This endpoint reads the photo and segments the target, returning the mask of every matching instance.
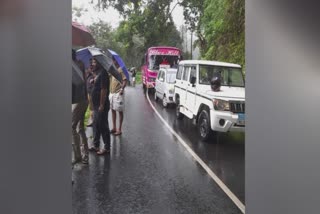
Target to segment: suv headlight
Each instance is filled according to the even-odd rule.
[[[228,101],[217,99],[213,99],[213,103],[214,107],[215,110],[224,111],[230,111],[230,106]]]

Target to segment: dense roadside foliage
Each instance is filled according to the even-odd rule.
[[[240,64],[245,68],[245,0],[159,0],[155,1],[133,0],[93,0],[93,3],[97,5],[101,10],[112,6],[121,14],[124,19],[117,29],[112,29],[108,23],[101,21],[90,26],[99,47],[112,49],[119,53],[124,59],[128,67],[134,66],[139,67],[144,53],[148,47],[162,45],[175,46],[182,49],[184,31],[176,27],[172,18],[172,13],[177,3],[184,8],[185,25],[189,32],[191,31],[195,33],[197,38],[194,42],[194,47],[197,46],[200,50],[200,58],[204,59],[230,62]],[[74,15],[79,16],[81,10],[77,7]],[[184,53],[185,58],[188,58],[189,53]]]
[[[198,39],[195,44],[200,48],[201,54],[201,58],[211,60],[216,60],[230,62],[240,64],[245,68],[245,0],[183,0],[182,3],[185,9],[184,15],[185,19],[191,30],[197,33]]]

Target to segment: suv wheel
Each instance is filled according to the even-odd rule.
[[[146,85],[145,84],[141,84],[143,85],[143,92],[146,93]]]
[[[177,97],[176,100],[176,117],[179,121],[180,120],[182,119],[184,115],[180,112],[180,104],[179,97]]]
[[[157,93],[155,90],[154,96],[154,100],[157,101],[158,100]]]
[[[162,100],[162,104],[165,109],[168,105],[166,96],[164,95]]]
[[[204,109],[205,110],[202,110],[199,116],[198,125],[198,129],[200,137],[202,141],[207,141],[212,137],[214,132],[211,130],[210,121],[210,117],[208,111]]]

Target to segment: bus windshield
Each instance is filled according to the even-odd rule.
[[[170,55],[150,55],[149,58],[149,64],[148,68],[152,70],[159,70],[161,64],[162,65],[168,65],[168,67],[173,68],[171,67],[176,67],[178,63],[179,57],[180,56]]]

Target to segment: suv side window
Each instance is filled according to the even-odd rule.
[[[180,65],[177,72],[176,79],[181,80],[182,75],[183,67],[184,66]]]
[[[161,76],[162,81],[166,80],[165,79],[165,71],[162,71]]]
[[[197,76],[196,70],[196,66],[192,66],[191,69],[190,74],[190,78],[189,79],[191,82],[191,78],[194,77],[196,78]]]
[[[209,70],[214,68],[213,67],[213,66],[200,65],[199,70],[199,83],[201,84],[210,85],[210,77],[208,77],[208,73],[209,74],[213,73]]]
[[[159,80],[160,79],[162,74],[162,70],[160,70],[157,78]]]
[[[189,75],[190,71],[190,67],[185,67],[184,69],[183,80],[186,81],[188,80]]]

